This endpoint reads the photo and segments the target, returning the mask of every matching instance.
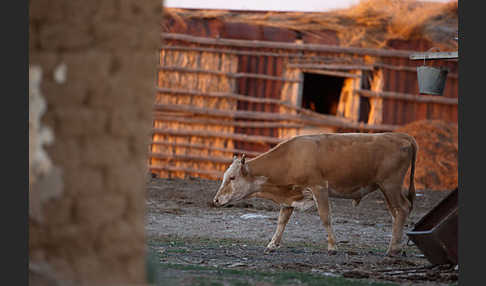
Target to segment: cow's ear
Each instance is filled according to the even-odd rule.
[[[246,156],[246,154],[243,154],[241,160],[241,164],[245,164]]]

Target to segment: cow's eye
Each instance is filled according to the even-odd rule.
[[[236,178],[233,176],[228,179],[233,180]]]

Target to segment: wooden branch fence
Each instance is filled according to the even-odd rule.
[[[288,64],[289,69],[290,68],[309,69],[314,69],[335,70],[369,70],[369,71],[373,70],[373,66],[371,65],[358,65],[336,64]]]
[[[293,105],[285,101],[277,99],[269,98],[264,98],[248,96],[241,94],[221,92],[204,92],[192,90],[186,90],[167,88],[163,88],[157,87],[156,90],[160,93],[183,94],[195,96],[200,96],[216,98],[221,98],[237,100],[258,103],[275,104],[298,112],[304,114],[330,122],[339,122],[335,124],[351,122],[349,119],[336,117],[334,116],[322,114],[303,108]],[[250,119],[257,119],[264,120],[266,119],[257,116],[253,116],[249,113],[240,113]],[[214,116],[222,116],[218,114],[224,114],[216,112],[213,113]],[[186,109],[187,112],[199,112]],[[162,107],[155,105],[156,109]],[[181,112],[184,110],[176,110]],[[201,111],[197,114],[202,114]],[[269,118],[268,121],[273,119]],[[206,111],[206,115],[209,115]],[[280,119],[281,121],[286,119]],[[274,119],[273,120],[279,120],[279,119]]]
[[[206,175],[215,178],[221,178],[224,172],[220,172],[211,170],[206,170],[189,168],[181,167],[177,167],[166,165],[159,166],[149,165],[149,170],[153,171],[157,171],[178,172],[183,172],[187,174],[191,174]]]
[[[179,88],[155,87],[159,96],[177,95],[183,97],[191,97],[190,102],[199,102],[195,104],[176,104],[176,100],[169,103],[156,103],[153,107],[153,117],[154,121],[152,146],[160,146],[157,151],[152,148],[148,158],[165,162],[195,162],[195,165],[183,164],[175,166],[170,164],[152,165],[152,160],[148,168],[153,171],[201,175],[212,178],[220,178],[224,172],[214,166],[229,165],[232,161],[232,156],[245,154],[250,157],[258,156],[260,152],[241,149],[236,145],[226,143],[213,146],[210,142],[242,142],[264,147],[275,145],[288,138],[279,131],[298,131],[308,127],[320,129],[335,128],[333,129],[367,132],[387,132],[396,130],[399,126],[386,124],[371,124],[353,121],[347,118],[321,114],[280,99],[256,97],[230,92],[220,92],[183,89]],[[204,52],[247,56],[282,57],[296,61],[288,61],[286,67],[306,72],[348,78],[358,78],[362,76],[349,71],[374,71],[378,68],[400,71],[416,72],[416,66],[397,66],[379,62],[363,63],[363,58],[357,57],[350,59],[340,57],[347,54],[363,56],[409,58],[411,51],[344,47],[316,44],[304,44],[197,37],[188,35],[161,33],[162,38],[171,41],[170,45],[164,45],[161,50],[171,51]],[[179,73],[212,75],[233,80],[248,78],[282,82],[291,84],[302,83],[302,79],[290,78],[259,73],[231,72],[208,68],[194,68],[175,66],[175,61],[172,65],[158,66],[158,71]],[[349,90],[360,97],[392,99],[422,103],[431,103],[457,106],[458,98],[452,98],[385,91],[374,91],[354,88]],[[271,105],[278,108],[272,112],[220,109],[212,107],[214,102],[229,102],[235,108],[241,102]],[[266,135],[271,128],[273,136],[277,130],[279,137],[238,133],[239,128],[265,129]],[[336,57],[330,58],[312,53],[335,53]],[[177,45],[178,41],[198,45],[194,46]],[[448,73],[448,77],[458,79],[458,74]],[[198,163],[205,164],[205,168],[198,168]],[[155,122],[162,123],[161,127],[156,127]],[[195,152],[187,150],[200,150]]]
[[[376,68],[380,68],[397,71],[406,71],[410,72],[417,73],[417,67],[415,66],[399,66],[381,63],[373,63],[373,66]],[[447,77],[452,78],[457,80],[458,78],[458,74],[449,72],[447,75]]]
[[[161,134],[173,136],[186,136],[209,137],[221,138],[260,144],[276,144],[280,143],[284,139],[274,137],[266,136],[248,135],[244,134],[232,133],[227,133],[219,132],[204,130],[176,130],[165,128],[153,128],[152,132],[156,134]]]
[[[212,157],[202,156],[189,155],[181,154],[176,154],[158,153],[150,152],[149,155],[150,157],[155,158],[172,160],[181,161],[179,160],[188,161],[206,161],[223,164],[230,164],[232,161],[232,159],[223,157],[218,157],[210,156]]]
[[[399,126],[380,124],[371,125],[365,123],[351,122],[345,121],[338,118],[333,118],[333,116],[327,116],[330,120],[302,115],[292,115],[286,114],[251,111],[230,111],[215,109],[202,108],[183,105],[169,104],[155,104],[155,110],[166,111],[178,111],[201,115],[239,119],[271,120],[272,121],[287,121],[298,122],[309,126],[332,127],[361,130],[364,131],[394,131]]]
[[[296,129],[305,127],[305,124],[298,124],[274,122],[247,121],[227,121],[208,119],[199,119],[188,118],[184,116],[170,115],[172,116],[166,116],[158,114],[154,114],[153,118],[156,120],[160,120],[168,122],[176,122],[189,124],[210,125],[228,126],[250,128],[279,128]]]
[[[318,44],[303,44],[279,42],[252,40],[245,40],[213,38],[192,36],[184,34],[170,33],[161,33],[161,38],[165,40],[173,40],[193,43],[203,45],[227,46],[258,49],[262,48],[300,51],[321,52],[346,53],[346,54],[363,55],[386,57],[408,58],[412,54],[410,51],[398,50],[391,50],[368,48],[342,47],[341,46]]]
[[[368,90],[359,89],[354,91],[358,93],[362,96],[365,97],[386,98],[404,100],[416,102],[427,103],[435,103],[453,105],[458,105],[458,98],[452,98],[436,96],[422,95],[415,95],[403,93],[391,92],[376,92]]]
[[[228,48],[219,48],[197,47],[192,46],[170,45],[164,45],[160,50],[175,51],[204,52],[217,53],[235,55],[257,56],[278,57],[298,59],[307,60],[314,62],[333,60],[331,59],[333,58],[311,55],[300,53],[286,53],[264,52],[252,50],[244,51],[246,50],[236,50]],[[389,70],[400,71],[406,71],[416,73],[417,71],[416,66],[407,66],[395,65],[387,64],[379,62],[375,62],[366,67],[367,69],[371,66],[373,68],[380,68]],[[448,78],[458,79],[458,74],[449,72],[447,75]]]
[[[319,74],[324,75],[334,76],[338,77],[351,78],[360,78],[361,76],[359,75],[347,72],[341,72],[325,70],[313,69],[301,69],[302,71],[303,72]]]
[[[252,78],[268,80],[284,81],[286,82],[301,83],[301,80],[297,80],[280,77],[261,74],[249,73],[235,73],[216,71],[212,70],[194,69],[189,68],[179,67],[159,66],[159,70],[168,71],[182,72],[193,73],[202,73],[228,77],[233,78]]]
[[[298,129],[306,126],[325,127],[330,126],[372,132],[394,131],[398,126],[378,124],[374,125],[351,121],[326,115],[318,114],[312,111],[293,106],[281,100],[265,98],[259,98],[230,93],[202,92],[187,90],[177,90],[166,88],[158,88],[158,92],[173,94],[188,94],[192,96],[204,96],[278,105],[283,107],[302,112],[297,114],[287,114],[236,110],[236,111],[205,108],[184,105],[168,104],[154,104],[154,120],[191,124],[256,128],[271,128]],[[286,139],[266,136],[261,136],[200,130],[177,130],[158,128],[153,128],[152,133],[178,137],[190,137],[221,138],[257,144],[277,144]],[[376,97],[398,99],[417,102],[428,102],[446,104],[457,104],[457,99],[432,96],[406,94],[391,92],[376,92],[360,89],[355,91],[363,97]],[[246,154],[250,157],[258,156],[258,152],[229,148],[220,148],[194,143],[179,143],[164,141],[152,141],[151,144],[223,152],[229,155],[236,154]],[[223,164],[230,164],[232,159],[207,156],[201,156],[157,153],[152,152],[148,155],[153,158],[170,160],[193,161],[202,161]],[[150,166],[150,170],[162,170],[174,172],[178,171],[197,174],[219,177],[221,172],[165,166]],[[193,118],[186,114],[209,116],[209,118]],[[230,118],[231,121],[214,119],[210,118]],[[238,119],[260,120],[258,121],[238,121]]]
[[[202,144],[192,143],[183,143],[171,142],[163,140],[161,141],[151,141],[151,143],[149,144],[156,145],[160,145],[178,147],[197,149],[227,153],[234,154],[238,154],[242,155],[245,154],[249,157],[254,157],[261,154],[257,152],[238,149],[228,148],[220,148],[206,145]]]

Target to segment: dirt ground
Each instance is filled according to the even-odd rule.
[[[180,285],[193,285],[197,275],[199,281],[202,276],[214,277],[214,269],[218,269],[221,280],[199,285],[263,285],[288,284],[320,285],[318,278],[331,277],[350,279],[342,285],[350,285],[349,281],[372,283],[391,282],[385,285],[448,285],[458,283],[458,270],[454,265],[432,266],[415,245],[406,245],[407,235],[403,237],[403,256],[395,258],[384,257],[391,235],[391,219],[380,191],[365,197],[357,207],[353,207],[350,200],[331,198],[332,221],[338,243],[338,254],[328,256],[325,230],[321,223],[315,207],[305,211],[294,211],[284,233],[281,248],[270,254],[262,253],[276,228],[279,207],[271,202],[259,199],[252,199],[220,208],[212,207],[211,202],[220,182],[200,179],[151,179],[147,184],[147,201],[146,228],[149,250],[155,254],[157,273],[166,281],[171,281]],[[413,229],[413,225],[450,191],[437,191],[417,190],[415,206],[406,224],[405,231]],[[274,277],[268,278],[265,273],[285,273],[296,273],[290,278]],[[239,275],[235,283],[227,279],[226,275]],[[228,269],[241,272],[220,272]]]

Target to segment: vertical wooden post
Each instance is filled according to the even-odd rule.
[[[360,103],[360,95],[353,91],[361,88],[361,77],[356,78],[346,78],[344,81],[343,88],[342,88],[337,112],[337,116],[340,116],[348,118],[355,122],[359,121]],[[361,75],[361,71],[350,71],[350,73]]]
[[[301,107],[302,100],[303,78],[303,73],[299,69],[295,68],[287,68],[284,73],[284,77],[292,79],[298,79],[302,81],[299,83],[285,82],[282,87],[281,99],[287,102],[292,105]],[[295,129],[279,128],[278,134],[279,138],[289,138],[299,134],[299,129]],[[296,114],[296,111],[292,109],[280,107],[280,113],[284,112],[287,114]]]
[[[369,98],[370,102],[370,111],[368,120],[368,124],[381,124],[383,120],[383,98],[377,97]],[[373,73],[373,78],[371,84],[371,91],[382,92],[384,83],[383,80],[383,74],[382,70],[378,70]]]

